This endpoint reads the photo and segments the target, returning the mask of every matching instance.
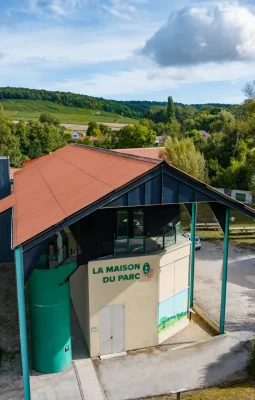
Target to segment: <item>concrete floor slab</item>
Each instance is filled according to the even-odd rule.
[[[212,385],[232,377],[237,371],[241,370],[245,367],[250,355],[250,351],[247,347],[245,343],[241,343],[235,337],[229,336],[218,336],[208,341],[189,347],[176,350],[161,351],[155,350],[134,355],[129,355],[119,359],[104,360],[98,363],[98,372],[101,383],[108,400],[118,400],[141,399],[145,397],[161,395],[186,389],[192,389]]]
[[[251,332],[255,334],[255,252],[252,247],[245,249],[230,243],[229,248],[228,280],[227,289],[226,320],[226,329],[232,332]],[[223,242],[202,242],[202,247],[200,251],[196,252],[195,271],[194,299],[218,325],[220,318],[221,286],[221,280],[223,256]]]
[[[202,341],[209,339],[217,334],[197,315],[193,314],[188,326],[162,343],[161,346],[162,348],[166,347],[167,348],[174,348],[182,346],[195,344]]]
[[[69,400],[73,399],[78,400],[83,400],[81,395],[73,365],[72,365],[67,369],[59,373],[55,374],[36,375],[30,378],[31,386],[32,400]]]
[[[251,352],[246,341],[255,337],[255,254],[254,250],[246,249],[230,244],[229,249],[229,264],[226,317],[226,327],[232,335],[218,336],[206,341],[207,333],[197,328],[197,336],[204,336],[202,343],[176,350],[172,347],[197,340],[192,331],[192,326],[167,341],[166,346],[134,353],[119,359],[105,360],[98,363],[98,372],[101,384],[109,400],[117,400],[138,399],[165,394],[184,389],[191,389],[213,385],[229,378],[245,368]],[[214,320],[219,323],[221,292],[221,277],[223,254],[223,245],[218,243],[203,242],[201,251],[196,253],[195,274],[195,300],[207,313]]]
[[[81,330],[78,320],[73,307],[71,307],[71,317],[72,333],[73,355],[73,363],[76,374],[77,379],[80,389],[82,396],[82,400],[104,400],[103,392],[102,392],[100,384],[91,359],[88,352],[82,331]],[[75,398],[72,399],[76,400]]]

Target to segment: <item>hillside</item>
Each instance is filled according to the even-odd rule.
[[[93,112],[89,113],[88,110],[100,111],[102,116],[104,112],[108,113],[112,113],[115,115],[104,114],[105,117],[116,118],[118,119],[120,115],[124,117],[139,119],[144,117],[147,111],[153,106],[166,106],[167,102],[145,101],[122,101],[108,100],[101,98],[67,92],[50,91],[24,88],[0,87],[0,101],[6,111],[31,112],[41,112],[38,108],[40,103],[26,103],[30,108],[29,110],[20,103],[16,104],[22,108],[20,109],[10,108],[11,104],[4,102],[7,100],[15,102],[19,100],[24,101],[46,101],[52,104],[47,103],[47,107],[49,107],[53,110],[43,110],[61,114],[65,113],[72,114],[76,114],[75,110],[69,111],[66,109],[85,109],[86,116],[87,115],[93,116]],[[228,108],[232,106],[228,104],[212,104],[209,105]],[[64,109],[55,109],[54,105],[59,106],[57,105],[68,107]],[[199,109],[204,105],[200,104],[197,104],[193,106]],[[21,117],[27,119],[29,116],[23,114]],[[175,103],[175,105],[186,106],[180,103]],[[106,122],[113,122],[112,118],[111,120],[103,120]],[[90,120],[86,118],[84,122],[88,122]],[[82,111],[76,112],[81,115]],[[98,122],[102,122],[102,120],[97,119]],[[76,119],[75,122],[81,121]],[[33,115],[34,119],[37,115]],[[62,122],[69,122],[70,119],[67,121]]]
[[[14,99],[10,100],[0,99],[0,109],[2,108],[5,115],[13,120],[38,120],[42,112],[47,112],[52,114],[64,124],[86,124],[91,121],[110,123],[133,123],[137,120],[127,117],[123,117],[117,113],[107,112],[102,110],[98,111],[92,109],[69,107],[46,100],[18,100]]]

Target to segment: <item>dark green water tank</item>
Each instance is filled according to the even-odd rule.
[[[69,280],[61,286],[59,286],[76,268],[78,264],[72,264],[53,269],[35,269],[31,275],[28,282],[29,305],[30,315],[33,369],[39,372],[46,373],[51,373],[58,372],[65,369],[71,364],[72,360],[71,330],[70,315],[70,285]]]

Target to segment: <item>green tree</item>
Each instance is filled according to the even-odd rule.
[[[165,144],[165,149],[161,153],[161,157],[174,166],[200,180],[205,180],[206,178],[205,160],[203,155],[198,151],[196,149],[193,140],[189,138],[186,138],[181,140],[169,138]]]
[[[88,136],[99,137],[103,136],[101,129],[100,131],[100,126],[94,121],[92,121],[88,123],[88,128],[86,134]]]
[[[249,186],[249,190],[251,191],[253,199],[255,199],[255,174],[253,174],[250,179]],[[254,203],[254,200],[253,201]]]
[[[6,118],[4,116],[2,112],[0,112],[0,155],[6,156],[10,156],[10,163],[12,167],[21,167],[22,162],[26,161],[26,157],[23,156],[21,152],[20,145],[19,137],[14,134],[15,127],[13,123]]]
[[[246,164],[237,160],[232,157],[230,165],[226,168],[221,169],[220,173],[214,178],[212,178],[212,185],[217,187],[221,187],[231,189],[247,190],[249,183],[249,171]]]
[[[154,123],[158,123],[161,122],[166,123],[167,121],[167,111],[166,107],[162,106],[153,106],[146,112],[145,117],[146,118],[153,121]]]
[[[173,99],[170,95],[168,98],[167,111],[167,116],[168,122],[172,123],[175,119],[175,108],[174,104]]]
[[[133,148],[150,147],[154,145],[156,140],[156,135],[155,131],[141,124],[138,123],[133,126],[126,126],[121,129],[118,133],[117,143],[115,145],[116,148]]]
[[[39,118],[39,123],[40,121],[43,125],[45,123],[53,125],[57,127],[59,127],[61,121],[58,119],[54,117],[54,115],[44,112],[46,113],[42,113]]]
[[[101,132],[101,135],[99,136],[103,136],[107,135],[108,132],[112,130],[106,125],[104,124],[99,124],[98,127]]]
[[[33,159],[39,157],[43,155],[41,144],[39,140],[34,140],[29,149],[29,154],[28,154],[30,159]]]
[[[169,320],[170,319],[166,316],[162,316],[164,317],[161,317],[160,321],[160,325],[165,325]]]

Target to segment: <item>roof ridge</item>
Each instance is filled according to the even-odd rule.
[[[80,147],[85,148],[89,150],[92,150],[106,153],[111,154],[116,156],[120,156],[125,158],[129,158],[136,159],[142,161],[149,162],[153,164],[158,164],[162,163],[162,160],[146,157],[136,155],[127,153],[122,153],[117,150],[121,150],[119,149],[107,149],[90,146],[85,145],[81,144],[71,143],[69,145],[76,147]]]
[[[69,164],[81,171],[82,173],[86,174],[99,182],[109,187],[114,190],[114,189],[115,188],[110,185],[99,179],[98,178],[77,166],[73,164],[69,161],[62,157],[61,157],[57,154],[53,153],[54,156],[59,158],[63,161],[64,161]]]
[[[32,165],[36,168],[38,172],[41,176],[47,187],[48,187],[54,198],[58,204],[64,215],[66,216],[66,212],[65,211],[62,207],[55,195],[53,191],[44,177],[42,173],[37,165],[37,164],[36,160]],[[50,153],[49,155],[51,155]]]

